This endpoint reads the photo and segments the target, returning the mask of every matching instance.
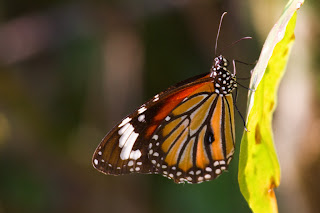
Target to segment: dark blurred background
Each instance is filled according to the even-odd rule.
[[[220,16],[225,11],[229,11],[223,22],[218,48],[222,49],[241,37],[252,36],[252,40],[243,41],[222,53],[228,58],[250,63],[258,59],[263,43],[269,31],[282,12],[287,2],[283,0],[261,1],[182,0],[96,1],[31,1],[1,0],[0,5],[0,212],[129,212],[133,213],[164,212],[251,212],[239,190],[237,175],[239,145],[243,129],[242,121],[237,113],[237,151],[230,170],[214,181],[193,185],[184,184],[178,185],[158,175],[105,176],[92,168],[91,161],[92,154],[102,138],[118,121],[155,94],[184,79],[209,71],[214,55],[214,45]],[[282,183],[276,191],[280,212],[318,212],[320,188],[320,125],[319,106],[320,82],[319,2],[314,0],[305,3],[298,13],[296,40],[290,59],[287,72],[280,87],[279,100],[274,122],[275,138],[282,171]],[[240,88],[237,105],[245,116],[247,90]],[[238,77],[248,77],[253,66],[238,64],[237,69]],[[242,84],[248,85],[248,81],[243,79]]]

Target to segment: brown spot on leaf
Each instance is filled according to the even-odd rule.
[[[271,112],[273,110],[274,106],[274,101],[271,101],[269,107],[269,111]]]
[[[288,54],[288,48],[285,48],[285,49],[282,54],[283,58],[284,57]]]
[[[295,34],[292,34],[292,36],[290,38],[291,41],[295,40]]]
[[[257,124],[255,130],[255,143],[257,144],[261,144],[261,137],[260,126],[261,125]]]
[[[271,202],[272,207],[273,211],[271,212],[278,212],[278,210],[276,198],[274,191],[274,188],[278,186],[276,184],[274,178],[275,177],[271,177],[270,184],[268,189],[268,193],[267,191],[270,200]]]
[[[275,199],[274,187],[275,188],[276,187],[275,182],[273,177],[271,177],[270,184],[268,190],[268,196],[269,194],[270,198]]]

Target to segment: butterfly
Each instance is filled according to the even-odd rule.
[[[118,175],[132,173],[161,174],[177,183],[199,183],[214,179],[227,169],[234,153],[235,142],[234,102],[232,94],[233,90],[237,88],[236,75],[228,70],[229,62],[224,56],[220,55],[215,58],[209,73],[199,75],[181,82],[156,95],[115,126],[103,139],[96,149],[92,159],[93,166],[100,172],[110,175]],[[221,18],[217,38],[218,40],[221,22],[225,12]]]

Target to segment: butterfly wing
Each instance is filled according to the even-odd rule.
[[[93,157],[93,164],[96,169],[106,174],[110,174],[117,175],[135,172],[140,173],[160,173],[177,182],[187,181],[193,183],[201,182],[205,180],[211,180],[221,173],[222,170],[226,169],[234,150],[234,128],[233,103],[231,94],[225,95],[220,95],[216,94],[212,78],[208,75],[201,75],[182,82],[155,96],[130,115],[125,118],[106,135],[96,150]]]
[[[184,182],[197,183],[213,179],[222,173],[222,171],[227,169],[234,152],[235,136],[234,132],[233,101],[231,95],[223,96],[218,95],[212,92],[212,84],[208,84],[200,88],[201,92],[199,91],[190,95],[171,112],[170,112],[161,125],[155,132],[149,144],[149,158],[156,167],[158,172],[172,179],[176,182]]]

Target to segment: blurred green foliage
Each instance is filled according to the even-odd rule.
[[[237,180],[239,144],[243,128],[241,120],[237,115],[237,149],[229,170],[215,181],[194,185],[183,184],[178,185],[158,175],[131,175],[115,177],[102,175],[92,168],[91,161],[92,154],[99,142],[114,124],[144,101],[171,85],[187,78],[209,71],[214,55],[214,43],[220,16],[224,10],[229,12],[224,21],[219,44],[220,50],[239,38],[249,35],[255,37],[255,32],[247,16],[250,7],[248,2],[230,1],[177,1],[173,3],[166,1],[139,1],[135,2],[123,1],[48,1],[44,2],[36,1],[0,1],[0,183],[0,212],[148,212],[251,212],[240,192]],[[228,58],[234,58],[247,62],[253,62],[257,57],[260,45],[256,39],[250,42],[242,42],[222,53]],[[131,43],[137,53],[142,55],[141,65],[122,73],[120,68],[134,66],[129,62],[134,56],[128,51]],[[237,105],[244,115],[247,91],[240,89]],[[240,77],[248,77],[251,67],[239,64],[236,69]],[[128,46],[112,46],[114,38],[129,38]],[[124,58],[111,59],[115,54]],[[137,39],[130,40],[133,34]],[[246,80],[241,84],[249,84]]]

